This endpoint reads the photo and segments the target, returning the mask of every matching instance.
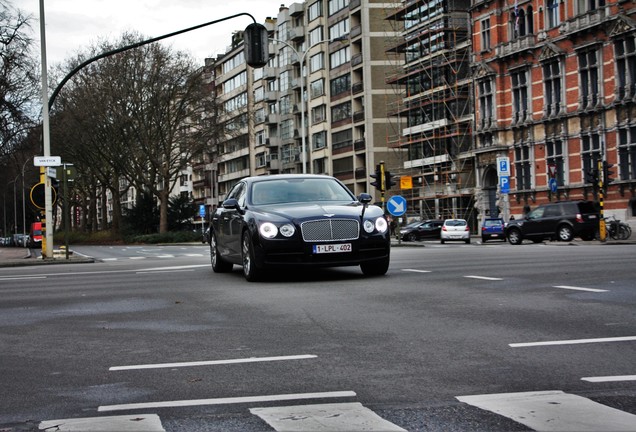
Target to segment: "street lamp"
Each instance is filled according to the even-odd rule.
[[[305,111],[305,105],[304,94],[305,82],[309,74],[308,72],[304,77],[302,75],[304,63],[307,55],[313,47],[325,42],[331,42],[347,40],[348,39],[347,35],[329,39],[323,39],[312,44],[305,50],[301,56],[295,48],[286,41],[273,38],[269,39],[275,42],[280,42],[292,50],[300,60],[300,72],[301,78],[300,83],[301,123],[301,144],[302,166],[302,172],[303,174],[307,173],[307,159],[306,142]]]
[[[26,238],[26,225],[25,198],[25,170],[26,164],[31,160],[27,159],[23,164],[21,173],[22,175],[22,214],[23,230],[22,230],[24,238]],[[26,246],[26,241],[25,244]]]

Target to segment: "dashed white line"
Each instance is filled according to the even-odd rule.
[[[428,270],[410,269],[402,269],[402,271],[409,272],[425,273],[429,273],[432,272]]]
[[[636,381],[636,375],[623,375],[621,376],[610,376],[588,377],[584,377],[580,379],[588,382],[608,382],[631,381]]]
[[[482,276],[470,275],[466,275],[465,278],[469,278],[482,280],[495,281],[500,281],[504,279],[500,278],[490,277]]]
[[[294,400],[355,397],[356,393],[352,391],[334,391],[332,392],[302,393],[238,397],[202,399],[151,402],[98,406],[98,412],[139,409],[194,406],[232,404],[239,404],[259,402],[268,402]]]
[[[571,290],[575,290],[591,292],[606,292],[609,290],[599,289],[589,288],[570,286],[564,285],[560,285],[558,286],[554,286],[554,288],[566,289]]]
[[[165,432],[165,431],[157,414],[139,414],[135,415],[81,418],[74,418],[42,421],[39,425],[38,430],[53,430],[61,432],[92,431],[108,431],[153,432]]]
[[[579,344],[596,343],[615,342],[636,341],[636,336],[627,336],[625,337],[615,337],[603,338],[583,339],[565,340],[549,341],[540,342],[518,343],[512,343],[508,345],[513,348],[520,347],[548,346],[557,345],[566,345]]]
[[[46,276],[18,276],[14,277],[0,277],[0,281],[16,280],[20,280],[39,279],[46,279]]]
[[[247,363],[263,362],[287,360],[297,360],[318,358],[317,356],[307,354],[305,355],[279,356],[265,357],[256,357],[236,359],[217,360],[207,361],[184,362],[152,364],[120,366],[116,366],[108,369],[111,371],[134,370],[145,369],[170,368],[202,366]]]

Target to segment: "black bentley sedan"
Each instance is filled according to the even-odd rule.
[[[229,191],[225,200],[213,215],[210,232],[210,247],[212,268],[216,272],[230,272],[235,264],[242,266],[244,277],[249,281],[259,281],[267,270],[290,266],[314,266],[319,267],[360,266],[363,274],[371,276],[384,275],[388,270],[390,259],[390,233],[382,209],[370,203],[373,197],[362,193],[358,200],[343,183],[332,177],[324,175],[297,174],[282,174],[244,178]]]

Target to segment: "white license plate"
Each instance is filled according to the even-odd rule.
[[[596,215],[589,215],[589,219],[596,219]]]
[[[352,246],[349,242],[345,244],[335,244],[313,245],[313,253],[317,254],[328,253],[335,253],[352,252]]]
[[[498,237],[498,234],[491,234],[492,237]]]

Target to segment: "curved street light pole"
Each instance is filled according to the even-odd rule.
[[[302,172],[303,174],[307,173],[307,161],[306,138],[305,115],[305,104],[306,102],[304,96],[305,82],[310,74],[308,73],[303,77],[303,65],[307,55],[311,50],[314,47],[325,42],[332,42],[346,40],[346,37],[342,36],[331,39],[323,39],[312,44],[300,55],[298,51],[290,44],[286,41],[272,38],[269,40],[282,43],[293,51],[300,60],[300,93],[301,115],[301,144],[302,166]]]

